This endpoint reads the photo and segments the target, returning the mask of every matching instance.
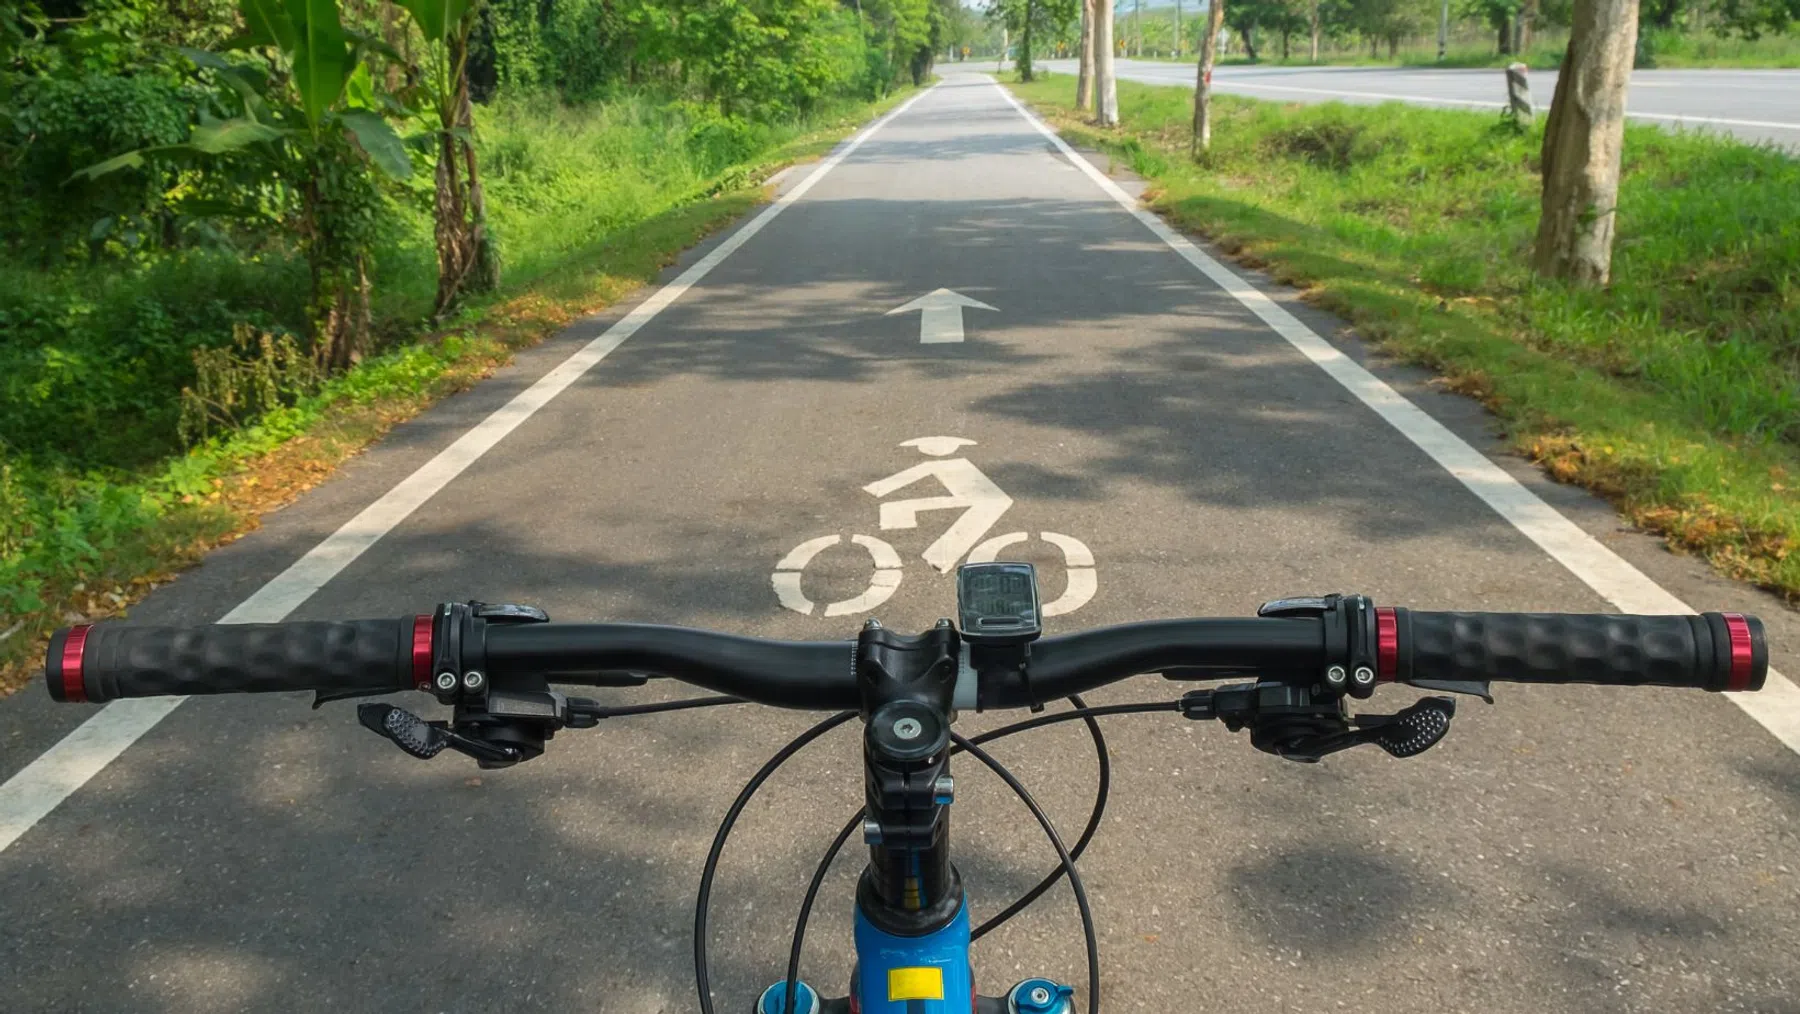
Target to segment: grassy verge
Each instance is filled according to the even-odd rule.
[[[1294,106],[1221,97],[1213,150],[1200,165],[1188,158],[1191,93],[1120,82],[1123,128],[1101,132],[1073,118],[1071,77],[1013,86],[1073,140],[1110,151],[1152,182],[1150,198],[1161,214],[1305,291],[1309,300],[1346,318],[1385,352],[1437,369],[1451,388],[1482,398],[1505,422],[1511,444],[1556,476],[1607,495],[1637,524],[1707,558],[1724,572],[1800,599],[1800,385],[1800,159],[1712,138],[1628,127],[1612,287],[1584,291],[1534,280],[1524,265],[1537,220],[1539,133],[1522,133],[1485,114],[1386,106]]]
[[[1312,66],[1498,68],[1520,61],[1537,70],[1557,70],[1569,37],[1565,29],[1538,34],[1521,55],[1500,55],[1491,33],[1453,38],[1442,61],[1438,59],[1435,39],[1408,40],[1391,53],[1384,44],[1373,54],[1367,47],[1324,49],[1316,62],[1309,58],[1307,40],[1300,34],[1291,41],[1288,57],[1281,57],[1278,37],[1263,41],[1257,61],[1251,61],[1239,48],[1218,61],[1223,66],[1301,67]],[[1767,69],[1800,68],[1800,32],[1766,34],[1754,40],[1735,37],[1723,37],[1707,32],[1649,31],[1643,34],[1644,69]],[[1175,58],[1158,55],[1139,58],[1164,62],[1193,63],[1197,55]]]
[[[760,203],[763,179],[782,166],[821,154],[857,125],[905,97],[897,94],[880,103],[846,105],[796,125],[699,139],[648,104],[632,101],[581,110],[495,109],[486,137],[490,209],[509,256],[506,290],[469,308],[449,327],[429,335],[408,335],[406,321],[429,303],[433,282],[428,220],[420,216],[384,256],[394,281],[383,289],[389,348],[292,403],[180,453],[83,468],[70,455],[0,456],[0,695],[20,687],[39,666],[44,639],[56,626],[119,614],[135,600],[219,544],[254,529],[260,514],[290,502],[395,424],[487,375],[519,349],[538,342],[650,281],[682,251]],[[207,314],[253,315],[227,299],[262,270],[265,286],[277,289],[285,264],[158,266],[134,278],[86,278],[100,289],[81,321],[91,329],[116,325],[115,306],[165,309],[146,295],[175,278],[225,280],[204,289]],[[155,403],[134,415],[133,403],[110,406],[122,426],[162,423]],[[123,289],[127,298],[109,300],[106,291]],[[82,278],[58,282],[77,292]]]

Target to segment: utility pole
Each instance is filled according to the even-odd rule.
[[[1141,58],[1143,54],[1142,13],[1142,0],[1134,0],[1134,33],[1136,37],[1136,56]]]
[[[1174,51],[1172,55],[1178,59],[1183,55],[1182,46],[1182,5],[1181,0],[1176,0],[1175,7],[1174,42]]]
[[[1442,0],[1440,12],[1440,21],[1438,33],[1438,43],[1437,60],[1441,63],[1446,60],[1447,50],[1447,40],[1449,13],[1449,0]]]

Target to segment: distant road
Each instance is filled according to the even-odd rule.
[[[1800,151],[1800,70],[1671,70],[1635,72],[1628,103],[1631,118],[1667,125],[1721,131],[1754,142],[1768,141]],[[1213,80],[1219,91],[1260,98],[1302,102],[1340,101],[1369,104],[1395,100],[1424,105],[1500,109],[1505,103],[1503,72],[1497,69],[1457,70],[1343,67],[1336,68],[1242,67],[1219,67]],[[1119,60],[1116,66],[1120,78],[1155,84],[1194,86],[1195,68],[1190,64]],[[1555,71],[1533,71],[1532,90],[1540,106],[1548,106],[1558,76]],[[1043,62],[1052,72],[1075,73],[1076,65],[1071,59]]]

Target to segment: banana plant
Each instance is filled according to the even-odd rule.
[[[477,19],[480,0],[395,0],[409,14],[426,43],[428,65],[424,68],[422,98],[436,121],[431,128],[437,139],[435,190],[435,236],[439,278],[435,315],[447,314],[463,291],[492,289],[498,282],[499,262],[496,247],[486,225],[485,203],[473,140],[473,122],[467,74],[470,35]]]
[[[89,177],[143,165],[147,158],[181,159],[216,168],[227,161],[298,195],[291,224],[311,267],[314,352],[328,369],[343,368],[356,357],[366,336],[369,311],[368,261],[380,199],[367,167],[401,180],[412,172],[407,150],[383,113],[400,110],[396,101],[375,89],[368,62],[372,58],[400,59],[380,41],[345,29],[335,0],[240,0],[239,10],[247,31],[226,47],[258,54],[259,59],[246,63],[219,53],[190,49],[180,51],[236,94],[239,111],[223,119],[203,111],[185,143],[126,152],[76,173]]]

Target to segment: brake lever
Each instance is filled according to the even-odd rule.
[[[1406,684],[1417,688],[1479,697],[1491,705],[1495,702],[1490,689],[1491,684],[1487,681],[1464,681],[1421,679],[1406,680]]]

